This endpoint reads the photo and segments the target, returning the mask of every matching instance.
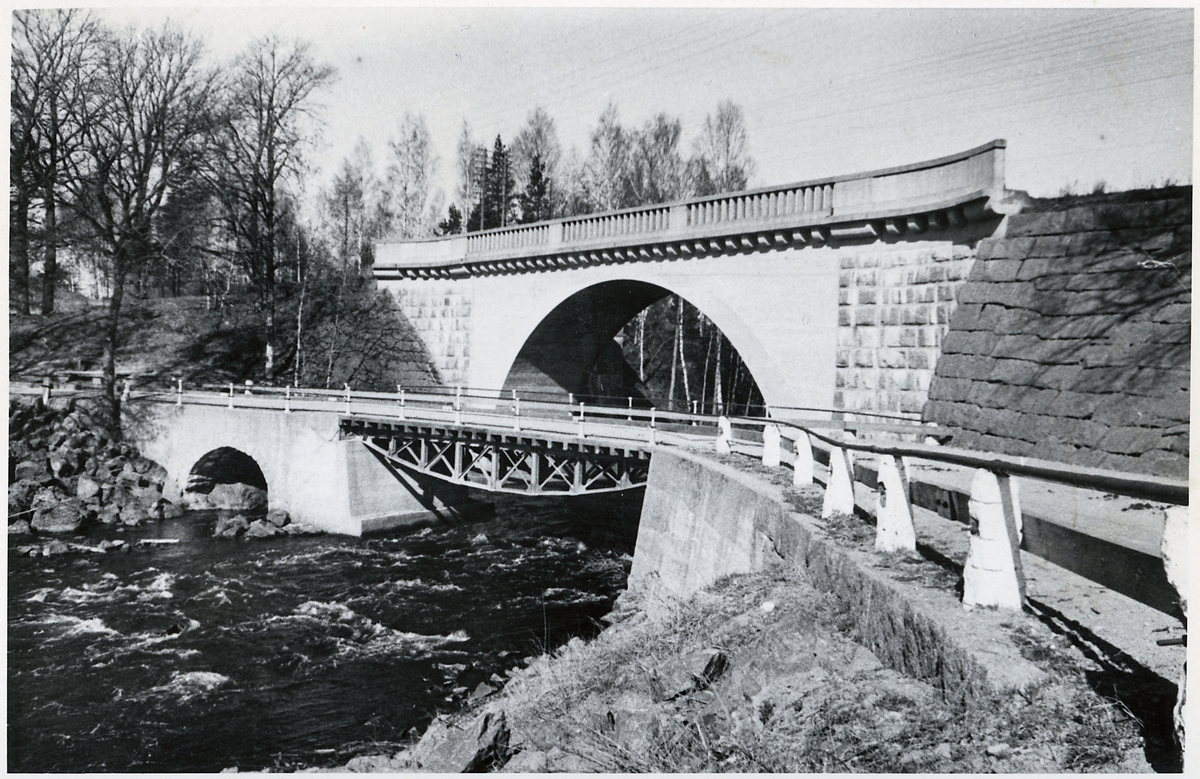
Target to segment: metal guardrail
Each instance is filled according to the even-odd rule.
[[[1166,503],[1185,513],[1189,487],[1185,480],[1075,466],[1057,462],[961,449],[919,442],[943,429],[909,420],[880,418],[836,419],[831,409],[822,417],[799,418],[800,409],[770,409],[788,419],[714,416],[638,408],[630,401],[620,407],[526,399],[514,391],[504,398],[498,390],[463,389],[380,392],[228,384],[185,391],[180,379],[173,390],[133,392],[126,383],[124,397],[168,403],[282,411],[316,411],[356,417],[485,428],[633,448],[652,449],[659,444],[695,446],[715,441],[716,451],[757,454],[767,466],[792,465],[794,485],[812,484],[816,474],[814,450],[823,450],[829,461],[822,515],[853,514],[856,507],[854,453],[873,455],[877,469],[876,548],[885,551],[915,551],[917,540],[912,520],[911,487],[919,483],[909,466],[913,460],[974,470],[970,493],[971,549],[964,567],[964,604],[1016,608],[1024,606],[1024,579],[1021,567],[1022,517],[1016,477]],[[868,440],[859,436],[883,436],[893,440]]]

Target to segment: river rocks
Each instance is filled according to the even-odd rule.
[[[486,771],[503,763],[507,756],[510,733],[504,711],[484,713],[463,727],[456,727],[441,719],[435,720],[411,752],[412,757],[420,771],[439,773],[473,773]]]
[[[162,487],[167,475],[161,466],[140,456],[136,448],[128,444],[112,442],[110,434],[96,423],[84,403],[71,401],[46,409],[39,400],[31,404],[9,402],[10,458],[22,458],[10,469],[9,520],[27,519],[36,532],[71,533],[89,521],[140,523],[152,518],[179,515],[162,498]]]
[[[9,535],[28,534],[31,530],[31,526],[28,520],[21,519],[8,525],[8,531]]]
[[[76,483],[76,497],[86,501],[91,498],[96,497],[100,494],[101,488],[100,483],[86,476],[81,476]]]
[[[45,478],[46,474],[45,462],[26,460],[15,465],[15,478],[19,480],[39,481]]]
[[[265,491],[249,485],[240,483],[216,484],[207,497],[207,504],[213,508],[243,511],[258,511],[265,510],[267,506],[267,495]]]
[[[261,519],[251,522],[246,531],[247,538],[269,538],[286,533],[283,529],[267,521]]]
[[[285,511],[281,509],[273,509],[268,511],[265,520],[275,526],[281,528],[289,524],[290,520],[290,515]]]
[[[72,533],[80,527],[84,518],[83,503],[76,498],[64,500],[48,508],[35,511],[31,525],[33,529],[39,532],[54,533]]]
[[[232,515],[230,516],[222,516],[218,518],[214,531],[214,537],[235,538],[242,533],[248,530],[251,523],[245,516],[239,515]]]

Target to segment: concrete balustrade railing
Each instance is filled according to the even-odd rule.
[[[444,238],[378,242],[373,273],[379,278],[444,278],[487,273],[538,272],[590,264],[687,257],[701,254],[763,250],[818,244],[841,239],[866,240],[956,227],[984,216],[990,198],[1004,194],[1004,140],[997,140],[954,155],[898,167],[621,210],[512,226]]]

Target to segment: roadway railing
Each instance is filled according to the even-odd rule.
[[[1004,190],[1004,140],[996,140],[964,152],[904,166],[651,205],[496,228],[456,236],[380,242],[376,246],[375,274],[387,274],[420,268],[468,273],[467,265],[479,269],[491,262],[542,256],[541,264],[519,266],[528,270],[560,266],[543,258],[566,254],[570,264],[598,261],[606,249],[649,247],[640,259],[662,258],[662,252],[690,254],[727,246],[737,250],[775,243],[823,243],[837,225],[856,225],[848,235],[902,234],[910,228],[916,232],[959,225],[975,217],[979,202]],[[502,266],[510,271],[518,267],[509,263]],[[688,242],[700,240],[704,247]]]
[[[875,548],[884,552],[915,552],[919,542],[913,521],[914,496],[948,495],[952,518],[970,524],[969,550],[963,563],[964,605],[1018,609],[1025,605],[1025,583],[1020,554],[1022,548],[1168,613],[1175,612],[1175,595],[1161,574],[1161,529],[1148,533],[1130,520],[1126,533],[1075,525],[1069,532],[1149,560],[1158,567],[1132,577],[1162,582],[1128,582],[1130,565],[1100,554],[1100,560],[1072,560],[1078,546],[1043,536],[1034,549],[1025,544],[1024,527],[1029,521],[1056,523],[1054,519],[1023,516],[1018,479],[1163,503],[1170,518],[1186,517],[1189,489],[1186,480],[1070,465],[1051,461],[955,448],[930,443],[945,430],[915,421],[868,414],[849,419],[843,411],[769,408],[770,418],[732,417],[638,408],[631,399],[623,405],[599,405],[535,399],[522,393],[458,388],[399,389],[393,393],[231,384],[187,390],[179,380],[173,390],[132,392],[127,383],[124,396],[166,403],[282,411],[314,411],[379,419],[486,428],[501,433],[539,434],[650,448],[662,445],[714,447],[718,453],[741,453],[760,457],[766,467],[791,466],[793,485],[806,486],[824,478],[823,518],[860,511],[876,516]],[[953,486],[923,470],[922,463],[969,477],[969,490]],[[875,495],[874,505],[857,499],[856,492]],[[856,455],[868,461],[856,467]]]

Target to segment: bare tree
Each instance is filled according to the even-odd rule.
[[[114,430],[119,419],[119,403],[115,390],[115,358],[126,278],[157,254],[159,242],[154,230],[155,219],[170,192],[195,176],[207,149],[216,93],[216,74],[201,66],[202,44],[196,39],[168,24],[157,30],[138,33],[132,29],[105,37],[98,47],[96,85],[86,101],[74,108],[73,120],[80,127],[80,143],[66,163],[65,183],[75,215],[84,222],[111,265],[112,293],[109,305],[103,372],[105,394],[112,407]]]
[[[647,123],[642,130],[632,134],[630,149],[629,181],[632,201],[629,205],[639,205],[661,203],[678,199],[683,196],[685,166],[679,151],[681,124],[678,119],[672,119],[661,113]]]
[[[468,123],[464,119],[456,150],[456,168],[458,176],[458,182],[456,194],[461,213],[465,215],[470,213],[475,202],[480,196],[480,181],[476,168],[480,150],[480,146],[472,136]]]
[[[389,221],[387,232],[401,238],[410,238],[431,235],[435,219],[430,221],[430,186],[436,167],[436,159],[433,153],[430,133],[423,117],[406,112],[396,136],[389,140],[390,153],[384,187],[384,202]]]
[[[621,126],[616,105],[610,103],[601,115],[597,127],[592,131],[589,155],[583,166],[581,183],[585,201],[594,212],[623,208],[629,205],[628,177],[630,153],[630,144],[628,134]]]
[[[216,144],[215,192],[222,202],[225,227],[234,253],[256,289],[265,320],[264,375],[267,381],[275,380],[277,249],[280,191],[289,179],[303,173],[305,152],[314,144],[319,127],[314,93],[334,81],[334,67],[316,63],[306,42],[283,40],[273,34],[255,40],[232,64],[231,77],[222,97],[227,108]]]
[[[540,176],[544,184],[547,199],[551,204],[551,212],[559,211],[555,201],[561,188],[559,184],[560,162],[562,158],[562,149],[553,120],[543,108],[538,107],[529,113],[525,126],[518,133],[510,146],[511,165],[518,190],[524,192],[529,190],[532,177]],[[535,161],[540,165],[540,173],[534,175]],[[534,186],[541,186],[536,180]],[[542,218],[549,218],[548,213]]]
[[[41,201],[43,259],[42,314],[54,313],[59,247],[58,210],[62,197],[62,179],[66,162],[81,141],[83,128],[75,119],[92,85],[100,28],[91,16],[75,10],[41,9],[14,12],[10,129],[10,249],[16,305],[20,312],[29,313],[29,280],[30,208],[35,198]]]
[[[755,166],[753,160],[748,156],[746,128],[742,111],[734,102],[726,100],[719,104],[715,116],[707,115],[703,129],[695,144],[695,153],[690,165],[689,176],[694,194],[701,195],[744,190],[753,174]]]

